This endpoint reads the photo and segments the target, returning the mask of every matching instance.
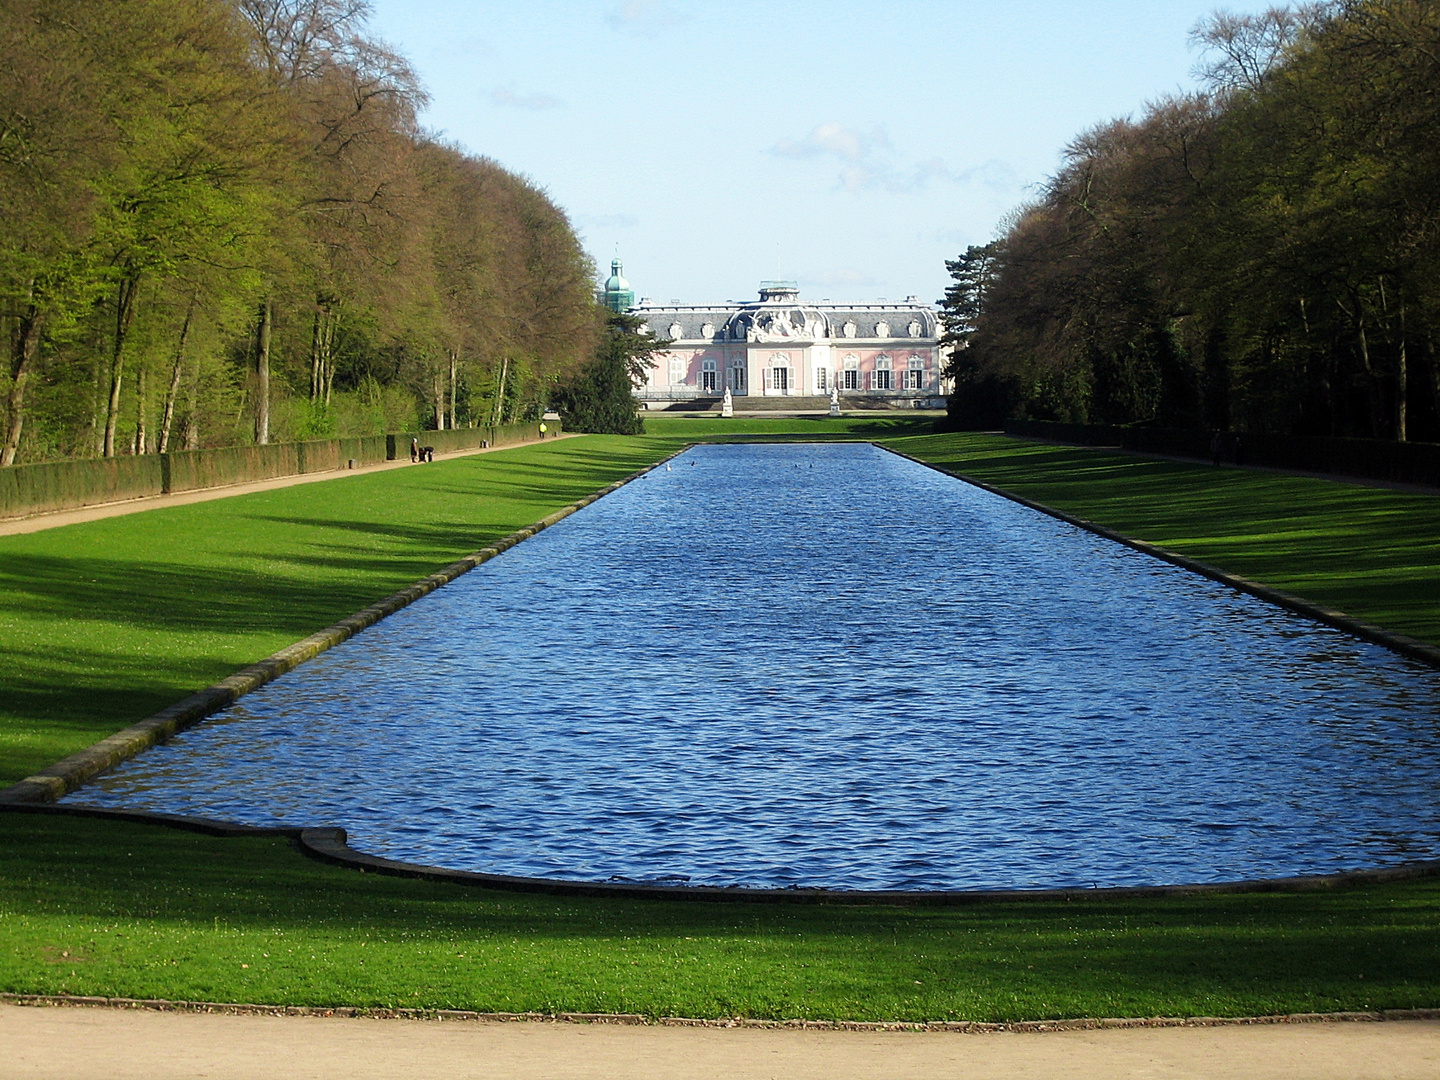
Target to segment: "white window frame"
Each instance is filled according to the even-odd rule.
[[[860,366],[858,356],[848,355],[842,359],[842,370],[841,389],[858,391],[861,387]]]
[[[669,374],[670,386],[684,385],[688,372],[688,365],[684,357],[672,354],[669,358]]]
[[[706,357],[702,359],[701,378],[701,388],[704,393],[717,393],[719,381],[717,367],[717,361],[712,357]]]
[[[913,354],[908,361],[906,388],[919,391],[925,388],[925,361],[923,357]]]
[[[882,354],[876,358],[876,364],[872,379],[872,388],[878,390],[890,390],[894,388],[893,369],[891,357]]]

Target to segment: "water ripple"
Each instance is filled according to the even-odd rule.
[[[918,889],[1156,884],[1328,872],[1440,854],[1440,674],[866,445],[707,446],[688,452],[695,466],[651,473],[85,788],[69,801],[271,824],[343,824],[356,847],[392,858],[488,872],[585,880]]]

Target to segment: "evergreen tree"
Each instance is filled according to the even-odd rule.
[[[641,332],[642,321],[638,316],[607,312],[604,331],[592,360],[552,393],[552,404],[560,412],[566,428],[573,431],[638,435],[643,429],[632,390],[641,384],[653,354],[670,343],[667,339],[653,337]]]

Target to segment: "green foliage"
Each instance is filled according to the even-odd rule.
[[[1005,416],[1101,423],[1225,427],[1290,433],[1440,440],[1440,367],[1435,344],[1440,316],[1440,162],[1433,133],[1439,129],[1440,9],[1422,0],[1347,0],[1245,16],[1218,14],[1196,34],[1209,53],[1207,93],[1159,101],[1139,121],[1108,122],[1076,138],[1039,201],[1018,210],[1001,239],[948,265],[956,280],[942,305],[955,342],[953,415],[961,426],[991,426]]]
[[[600,339],[593,359],[551,393],[551,403],[561,414],[567,430],[619,434],[639,434],[643,429],[632,390],[642,383],[653,354],[669,344],[668,340],[641,333],[642,319],[623,313],[605,312],[605,332]]]
[[[250,442],[268,404],[272,437],[301,437],[360,429],[410,427],[421,412],[437,427],[503,423],[537,414],[550,384],[589,357],[594,339],[593,270],[565,216],[531,181],[426,136],[415,121],[423,96],[407,63],[368,36],[366,4],[335,0],[17,0],[0,6],[0,264],[0,324],[11,350],[1,376],[0,463]],[[257,311],[270,310],[268,361],[262,366]],[[497,387],[489,412],[476,388]],[[342,398],[361,393],[363,408]]]

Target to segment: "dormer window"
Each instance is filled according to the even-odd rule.
[[[667,336],[672,339],[681,339],[684,335],[684,331],[682,325],[677,322],[670,324]]]
[[[857,336],[858,328],[855,323],[851,321],[847,321],[843,327],[843,333],[846,338],[853,338]]]
[[[707,340],[712,339],[715,335],[715,326],[711,323],[707,322],[702,326],[701,333],[701,337]]]
[[[875,324],[875,337],[878,339],[885,339],[890,337],[890,325],[886,322],[882,321]]]
[[[919,321],[913,321],[909,324],[908,331],[908,336],[913,339],[921,337],[923,327]]]

